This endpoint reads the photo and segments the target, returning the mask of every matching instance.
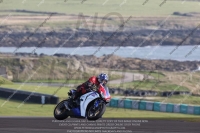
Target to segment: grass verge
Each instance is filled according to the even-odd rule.
[[[189,91],[189,89],[188,88],[184,86],[180,86],[172,83],[166,82],[165,81],[163,82],[158,83],[156,80],[148,80],[144,81],[135,81],[127,83],[125,83],[123,84],[123,88],[127,88],[139,90],[146,90],[161,91],[174,91],[172,90],[181,91]],[[120,87],[120,84],[116,84],[114,85],[109,85],[109,87]]]
[[[130,15],[134,16],[138,16],[142,17],[147,16],[159,16],[163,17],[173,13],[177,11],[185,13],[190,12],[198,12],[199,8],[198,1],[187,1],[187,4],[181,4],[181,1],[168,1],[160,7],[159,5],[164,2],[162,1],[164,0],[159,0],[149,1],[144,5],[142,4],[146,1],[137,0],[131,1],[127,1],[122,5],[120,5],[124,2],[120,0],[110,1],[112,0],[105,2],[104,4],[105,0],[100,0],[86,1],[82,4],[81,5],[81,1],[70,1],[64,2],[64,0],[56,0],[58,1],[50,0],[46,1],[40,5],[41,1],[42,0],[27,1],[22,4],[21,0],[9,0],[2,2],[0,5],[1,10],[11,10],[15,9],[20,10],[24,10],[42,12],[54,12],[70,14],[77,14],[82,11],[84,15],[93,15],[97,12],[99,16],[103,16],[109,13],[118,12],[124,16],[125,16],[129,17]],[[24,14],[28,15],[37,14],[39,13],[30,13],[25,12],[21,11],[23,12],[12,12],[12,15],[20,15]],[[5,12],[1,12],[1,14],[10,14],[6,12]],[[188,7],[192,7],[193,8],[188,8]]]
[[[36,116],[49,117],[53,117],[53,111],[55,107],[55,105],[46,105],[42,106],[39,104],[28,104],[26,103],[18,108],[17,107],[22,103],[18,101],[8,101],[0,110],[0,115],[3,116]],[[149,111],[135,110],[127,109],[113,108],[107,107],[105,114],[102,116],[105,118],[169,118],[173,119],[178,118],[183,118],[187,119],[200,118],[200,116],[194,115],[179,114],[169,113],[155,112]],[[5,100],[6,99],[0,99],[0,104],[2,104]]]

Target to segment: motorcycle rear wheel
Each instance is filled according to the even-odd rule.
[[[67,118],[68,116],[67,112],[69,111],[65,108],[64,102],[69,102],[66,100],[61,101],[55,108],[54,111],[54,118],[58,120],[63,120]]]

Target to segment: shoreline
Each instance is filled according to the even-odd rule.
[[[156,46],[136,47],[128,46],[124,47],[114,46],[100,47],[96,46],[78,47],[19,47],[21,48],[15,47],[0,47],[0,55],[3,56],[15,56],[26,57],[30,56],[30,57],[51,56],[65,57],[72,56],[89,56],[93,55],[96,57],[108,56],[113,55],[118,56],[124,58],[136,59],[149,60],[156,60],[173,61],[177,61],[181,62],[188,61],[200,61],[200,58],[198,58],[198,54],[200,50],[197,46],[179,46],[176,50],[175,48],[177,47],[173,46]],[[173,55],[169,53],[173,50],[175,50],[174,51]]]

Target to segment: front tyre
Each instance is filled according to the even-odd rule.
[[[67,112],[69,111],[65,108],[64,102],[69,102],[67,100],[63,100],[65,101],[61,101],[55,108],[54,111],[54,115],[55,119],[59,120],[63,120],[67,118],[68,116]]]
[[[105,103],[101,103],[96,109],[94,105],[95,104],[90,104],[90,106],[88,107],[86,115],[88,120],[96,120],[100,118],[101,118],[104,113],[106,109],[106,107]]]

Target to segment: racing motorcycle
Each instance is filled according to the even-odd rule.
[[[54,111],[54,115],[55,119],[59,120],[63,120],[69,117],[69,116],[72,118],[86,118],[89,120],[96,120],[102,117],[106,109],[106,103],[107,105],[110,101],[111,97],[109,92],[108,87],[102,85],[103,87],[97,90],[93,90],[85,94],[78,98],[77,99],[75,102],[73,102],[72,97],[76,90],[72,89],[68,92],[68,99],[62,101],[55,107]]]

